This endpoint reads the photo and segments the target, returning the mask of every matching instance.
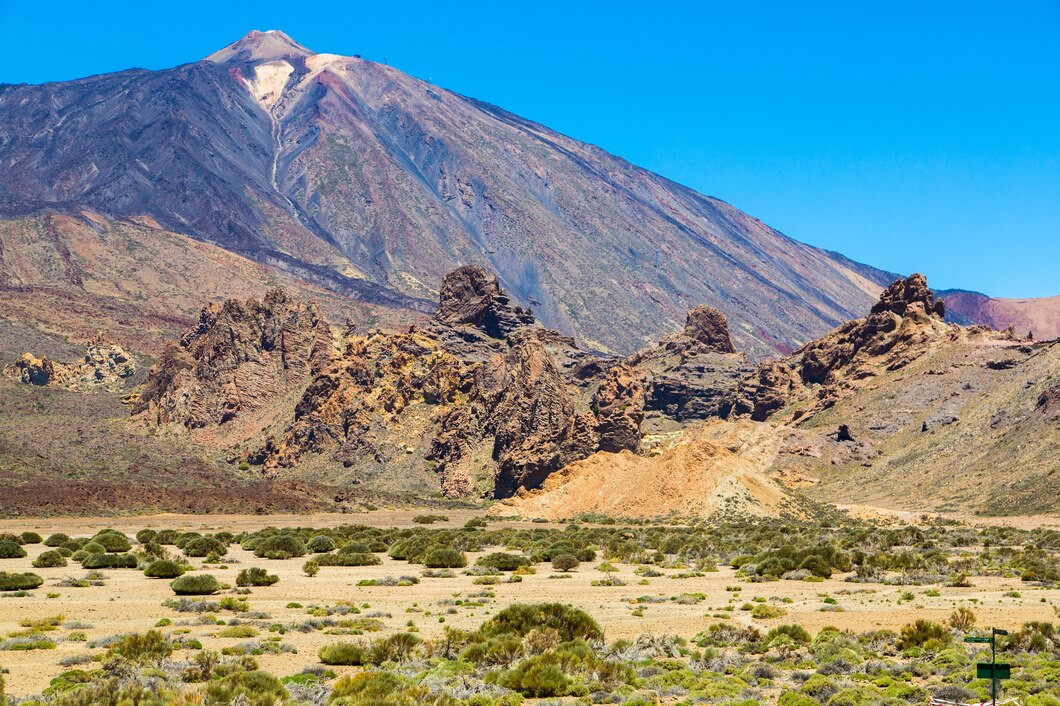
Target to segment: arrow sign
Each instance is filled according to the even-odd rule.
[[[1011,665],[1007,664],[991,663],[977,663],[977,679],[990,679],[994,680],[1011,678]]]

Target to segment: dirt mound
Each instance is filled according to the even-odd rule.
[[[561,519],[584,513],[599,513],[615,517],[703,516],[738,515],[775,516],[794,509],[785,488],[768,471],[777,453],[781,436],[774,426],[745,421],[698,425],[668,439],[647,456],[638,456],[626,451],[616,453],[600,452],[574,463],[551,475],[539,490],[524,492],[495,506],[489,511],[497,516],[516,513],[529,517]]]

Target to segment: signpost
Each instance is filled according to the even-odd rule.
[[[1008,635],[1007,631],[1000,629],[992,628],[990,638],[973,636],[965,637],[964,641],[968,643],[991,643],[991,663],[978,663],[976,675],[980,679],[991,679],[992,704],[996,706],[997,700],[998,680],[1011,678],[1011,666],[1007,664],[997,664],[996,659],[996,636],[1001,635]]]

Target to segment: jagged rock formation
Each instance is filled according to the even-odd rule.
[[[944,321],[945,306],[941,300],[937,300],[921,274],[914,274],[887,287],[867,317],[848,322],[822,338],[807,344],[786,359],[763,364],[742,392],[746,406],[740,411],[750,411],[755,420],[765,419],[797,397],[811,394],[810,387],[815,388],[819,410],[830,406],[847,390],[883,370],[898,370],[924,354],[935,344],[958,337],[960,328]],[[803,415],[813,410],[802,410]]]
[[[577,409],[573,371],[565,374],[557,359],[570,371],[578,370],[585,357],[569,339],[536,326],[531,313],[513,306],[494,278],[479,267],[462,267],[446,277],[441,288],[438,311],[431,322],[396,335],[373,330],[366,335],[346,334],[343,352],[317,373],[296,406],[292,424],[246,457],[274,473],[315,456],[331,457],[355,476],[416,464],[429,469],[443,492],[454,497],[478,492],[504,496],[520,487],[536,487],[550,472],[597,449],[596,420],[587,409]]]
[[[295,301],[284,289],[273,289],[261,300],[251,299],[244,303],[234,300],[202,308],[198,324],[183,335],[178,345],[167,345],[157,364],[152,367],[142,392],[132,411],[157,424],[177,423],[189,428],[226,423],[241,415],[259,408],[278,396],[305,386],[310,375],[322,367],[330,355],[330,336],[327,325],[315,305]]]
[[[447,275],[444,279],[439,298],[439,306],[434,316],[437,322],[449,325],[465,324],[477,327],[493,338],[505,338],[517,329],[534,323],[533,312],[511,305],[509,296],[501,288],[495,276],[476,266],[464,266]]]
[[[679,422],[716,417],[727,418],[740,408],[739,394],[744,379],[753,373],[754,367],[744,355],[735,352],[728,330],[728,323],[724,315],[710,307],[698,306],[689,313],[682,333],[669,336],[654,346],[642,350],[626,360],[626,365],[634,370],[644,391],[644,410]]]
[[[119,346],[107,344],[100,335],[88,343],[82,360],[68,364],[52,361],[46,356],[37,357],[30,353],[25,353],[11,365],[5,367],[3,374],[21,383],[40,386],[51,385],[79,391],[108,390],[121,390],[137,372],[137,366],[132,356]]]

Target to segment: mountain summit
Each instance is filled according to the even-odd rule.
[[[532,310],[537,319],[595,350],[626,353],[682,328],[687,310],[706,304],[729,318],[733,343],[757,357],[789,351],[869,307],[890,275],[795,241],[726,203],[706,196],[531,121],[368,60],[313,53],[280,31],[254,32],[201,61],[161,71],[133,70],[42,86],[0,86],[0,216],[9,226],[0,229],[0,285],[22,294],[31,283],[94,311],[112,310],[89,298],[120,298],[126,311],[144,296],[173,296],[173,268],[194,260],[152,260],[145,291],[130,292],[121,279],[144,264],[112,233],[133,224],[218,246],[269,269],[382,310],[364,316],[383,323],[401,311],[431,312],[444,274],[462,265],[479,265],[494,273],[515,304]],[[65,226],[43,239],[34,236],[58,216]],[[89,240],[111,257],[78,253]],[[151,243],[176,242],[155,234]],[[26,312],[45,311],[27,302]]]
[[[280,30],[257,31],[253,30],[239,40],[206,57],[206,60],[216,63],[231,63],[275,60],[287,58],[312,56],[314,53],[300,45]]]

